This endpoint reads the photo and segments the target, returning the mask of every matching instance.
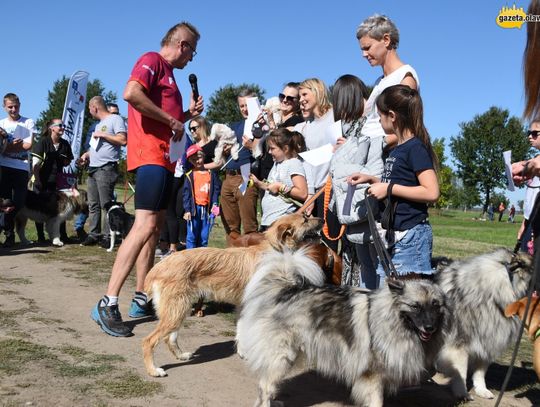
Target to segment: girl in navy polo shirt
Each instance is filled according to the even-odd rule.
[[[391,248],[392,260],[399,274],[405,274],[411,272],[431,274],[432,230],[428,220],[428,203],[437,201],[440,194],[435,168],[437,160],[432,148],[429,135],[423,123],[423,107],[419,92],[405,85],[396,85],[386,88],[377,99],[376,103],[382,126],[386,134],[397,134],[398,143],[390,153],[385,163],[384,171],[381,179],[365,174],[357,173],[350,176],[349,181],[352,185],[369,182],[371,185],[369,189],[370,194],[380,200],[386,198],[390,189],[393,198],[392,202],[396,202],[394,220],[392,229],[395,233],[394,242]],[[380,265],[377,271],[382,280],[385,276]]]

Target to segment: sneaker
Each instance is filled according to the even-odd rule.
[[[84,241],[79,245],[84,246],[90,246],[95,245],[98,243],[98,239],[95,237],[91,235],[88,235]]]
[[[160,260],[162,260],[169,256],[176,251],[170,250],[167,251],[160,256]]]
[[[150,316],[155,316],[155,311],[153,307],[152,300],[147,302],[141,306],[138,302],[133,299],[131,303],[128,315],[131,318],[138,318]]]
[[[118,305],[99,307],[98,304],[92,309],[91,317],[101,328],[105,332],[110,335],[118,337],[126,337],[132,335],[132,330],[124,324],[119,310]]]

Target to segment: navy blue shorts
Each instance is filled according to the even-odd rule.
[[[136,169],[135,209],[149,210],[157,212],[167,208],[169,200],[171,196],[173,178],[173,174],[164,167],[156,165],[144,165]]]

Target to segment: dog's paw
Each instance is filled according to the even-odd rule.
[[[494,398],[494,394],[491,391],[484,387],[476,387],[478,388],[474,388],[474,391],[479,397],[487,399],[492,399]]]
[[[54,238],[52,244],[55,246],[61,247],[65,244],[58,238]]]
[[[152,372],[148,372],[150,376],[157,377],[163,377],[167,376],[167,374],[165,370],[161,368],[155,368]]]
[[[188,361],[193,358],[193,353],[189,352],[182,352],[178,357],[179,360],[184,361]]]

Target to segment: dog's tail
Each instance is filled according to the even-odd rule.
[[[243,301],[256,297],[264,293],[271,295],[272,289],[279,289],[289,286],[299,286],[307,284],[311,285],[320,286],[324,285],[325,279],[324,272],[318,264],[308,256],[308,248],[302,248],[295,251],[286,250],[282,252],[273,250],[266,252],[261,258],[257,266],[257,270],[246,287],[244,294]]]

